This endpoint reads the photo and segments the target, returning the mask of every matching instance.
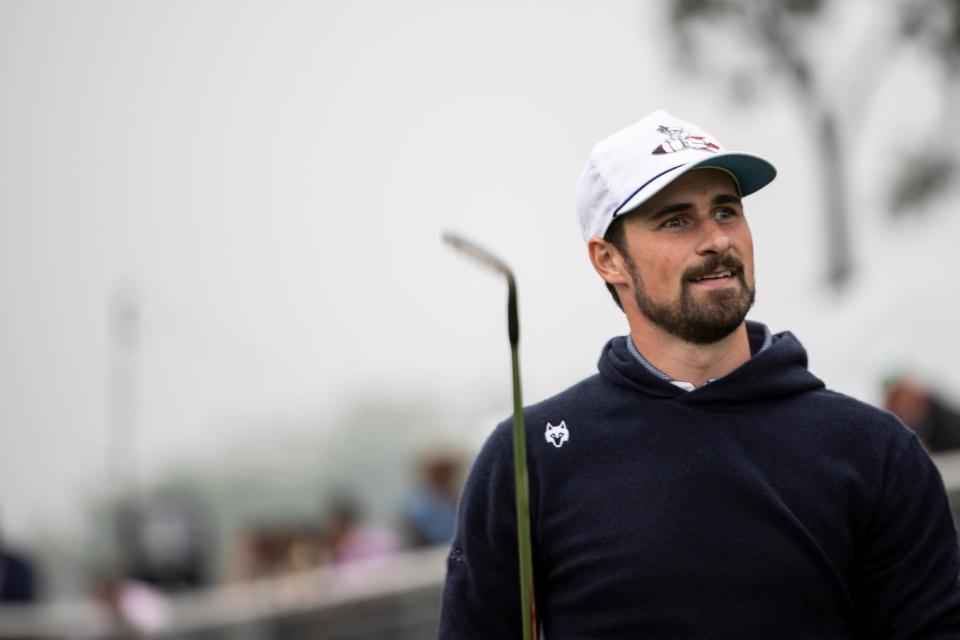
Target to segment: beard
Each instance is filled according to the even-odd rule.
[[[704,264],[690,269],[684,274],[680,296],[676,302],[664,304],[657,302],[647,295],[646,289],[634,263],[627,259],[634,286],[635,300],[640,311],[654,324],[670,334],[694,344],[711,344],[725,338],[740,326],[754,302],[756,289],[746,282],[742,261],[729,254],[719,257],[713,256]],[[701,293],[699,301],[694,300],[692,279],[727,268],[739,282],[739,286],[720,289],[705,289]]]

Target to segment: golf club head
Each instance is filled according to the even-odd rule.
[[[459,235],[449,232],[444,232],[441,237],[446,243],[456,250],[493,270],[497,271],[512,281],[514,277],[512,270],[505,262],[474,242],[466,239]]]
[[[519,340],[519,326],[517,304],[516,281],[512,270],[505,262],[477,244],[458,235],[448,232],[443,232],[442,239],[456,250],[506,277],[508,284],[508,335],[510,343],[513,347],[517,347]]]

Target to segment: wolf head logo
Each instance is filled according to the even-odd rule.
[[[546,441],[552,444],[557,448],[560,448],[563,444],[569,440],[569,433],[564,420],[558,425],[554,426],[548,422],[546,426],[545,437]]]

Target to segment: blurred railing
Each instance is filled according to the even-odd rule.
[[[425,551],[405,552],[373,561],[358,563],[339,568],[322,568],[288,576],[219,587],[188,596],[170,598],[167,619],[162,631],[142,636],[172,640],[422,640],[436,637],[441,589],[447,552],[444,547]],[[135,637],[121,633],[105,613],[91,602],[72,602],[25,608],[0,607],[0,639],[7,640],[107,640]],[[954,507],[955,519],[960,512],[960,452],[934,455]]]
[[[91,602],[63,603],[20,608],[10,607],[0,608],[0,638],[24,640],[108,640],[117,638],[146,637],[173,640],[319,640],[421,640],[436,636],[441,591],[447,548],[438,548],[425,551],[406,552],[369,561],[357,562],[335,568],[326,567],[285,576],[219,587],[192,594],[169,598],[163,617],[165,621],[160,629],[150,634],[124,634],[101,608]]]

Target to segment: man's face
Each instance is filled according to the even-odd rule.
[[[753,303],[755,294],[752,239],[735,183],[729,175],[717,169],[697,169],[684,174],[627,216],[623,222],[627,250],[624,256],[631,275],[633,296],[640,311],[654,325],[688,342],[703,344],[719,341],[739,327]]]

